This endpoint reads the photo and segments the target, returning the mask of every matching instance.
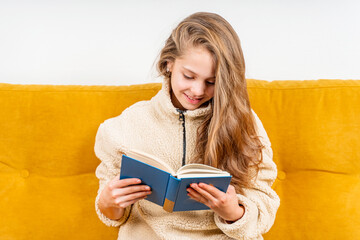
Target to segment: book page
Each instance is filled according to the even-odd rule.
[[[199,177],[206,177],[225,176],[229,176],[231,175],[227,172],[204,164],[187,164],[179,169],[176,175],[178,179],[179,178]]]
[[[152,155],[141,151],[139,150],[133,150],[135,149],[127,151],[127,156],[143,162],[152,166],[160,169],[169,173],[173,175],[175,175],[175,173],[173,169],[165,162],[155,156]]]

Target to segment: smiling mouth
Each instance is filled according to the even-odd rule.
[[[184,94],[190,103],[195,104],[199,103],[200,102],[202,98],[193,98],[184,93]]]

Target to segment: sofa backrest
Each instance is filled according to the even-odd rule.
[[[116,239],[117,229],[107,227],[98,220],[94,208],[94,202],[98,187],[98,181],[94,174],[95,169],[100,162],[94,155],[93,147],[97,129],[104,120],[119,115],[125,108],[138,101],[150,99],[160,89],[161,84],[150,84],[127,86],[72,86],[0,84],[0,216],[0,239]],[[268,239],[355,239],[360,237],[360,209],[357,205],[360,194],[360,106],[360,81],[349,80],[283,81],[272,81],[248,80],[248,90],[252,107],[262,121],[271,141],[274,154],[274,160],[278,167],[278,177],[273,187],[281,198],[281,203],[274,226],[264,237]]]
[[[100,124],[106,119],[118,115],[128,106],[138,101],[151,98],[160,89],[160,84],[151,84],[136,86],[69,86],[25,85],[0,84],[0,104],[1,108],[0,125],[0,239],[8,240],[29,239],[52,239],[56,240],[75,239],[116,239],[117,229],[106,227],[96,216],[94,203],[98,187],[98,180],[95,176],[95,169],[100,162],[94,154],[94,143],[97,130]]]
[[[254,111],[258,114],[263,123],[271,141],[274,154],[274,159],[278,167],[278,177],[273,186],[280,197],[281,203],[274,226],[264,238],[269,239],[360,239],[360,208],[358,204],[360,196],[360,80],[314,80],[312,81],[252,81],[248,83],[248,89]]]

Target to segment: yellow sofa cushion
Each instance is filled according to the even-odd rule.
[[[278,179],[273,186],[280,197],[281,203],[274,226],[269,233],[265,235],[265,239],[360,239],[360,208],[358,204],[360,197],[360,81],[348,80],[316,80],[312,81],[251,81],[248,85],[252,106],[261,119],[272,143],[275,161],[278,167]]]
[[[94,204],[98,183],[94,173],[99,161],[95,156],[93,150],[95,136],[98,126],[106,119],[120,114],[125,108],[138,101],[152,98],[162,85],[155,83],[129,86],[69,86],[0,84],[0,216],[0,239],[116,239],[117,229],[107,227],[100,222],[95,213]],[[274,159],[278,166],[279,174],[274,186],[281,199],[281,203],[274,226],[264,237],[268,239],[356,239],[360,237],[360,209],[357,205],[360,194],[360,153],[360,80],[272,81],[248,80],[248,89],[252,106],[262,121],[272,143]]]
[[[160,84],[151,84],[140,86],[122,86],[118,87],[100,86],[47,86],[0,84],[0,104],[1,108],[0,125],[0,239],[8,240],[27,239],[52,239],[57,240],[78,239],[116,239],[117,233],[116,228],[109,228],[100,222],[95,212],[94,203],[98,187],[98,181],[94,173],[99,161],[93,152],[96,131],[100,124],[106,119],[117,115],[128,106],[140,100],[151,98],[159,90]]]

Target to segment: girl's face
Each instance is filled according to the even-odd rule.
[[[174,106],[182,110],[193,110],[198,108],[203,104],[211,100],[214,95],[215,83],[215,65],[211,53],[206,49],[202,47],[193,47],[188,49],[182,57],[175,60],[175,62],[168,62],[167,66],[171,73],[171,99]]]

